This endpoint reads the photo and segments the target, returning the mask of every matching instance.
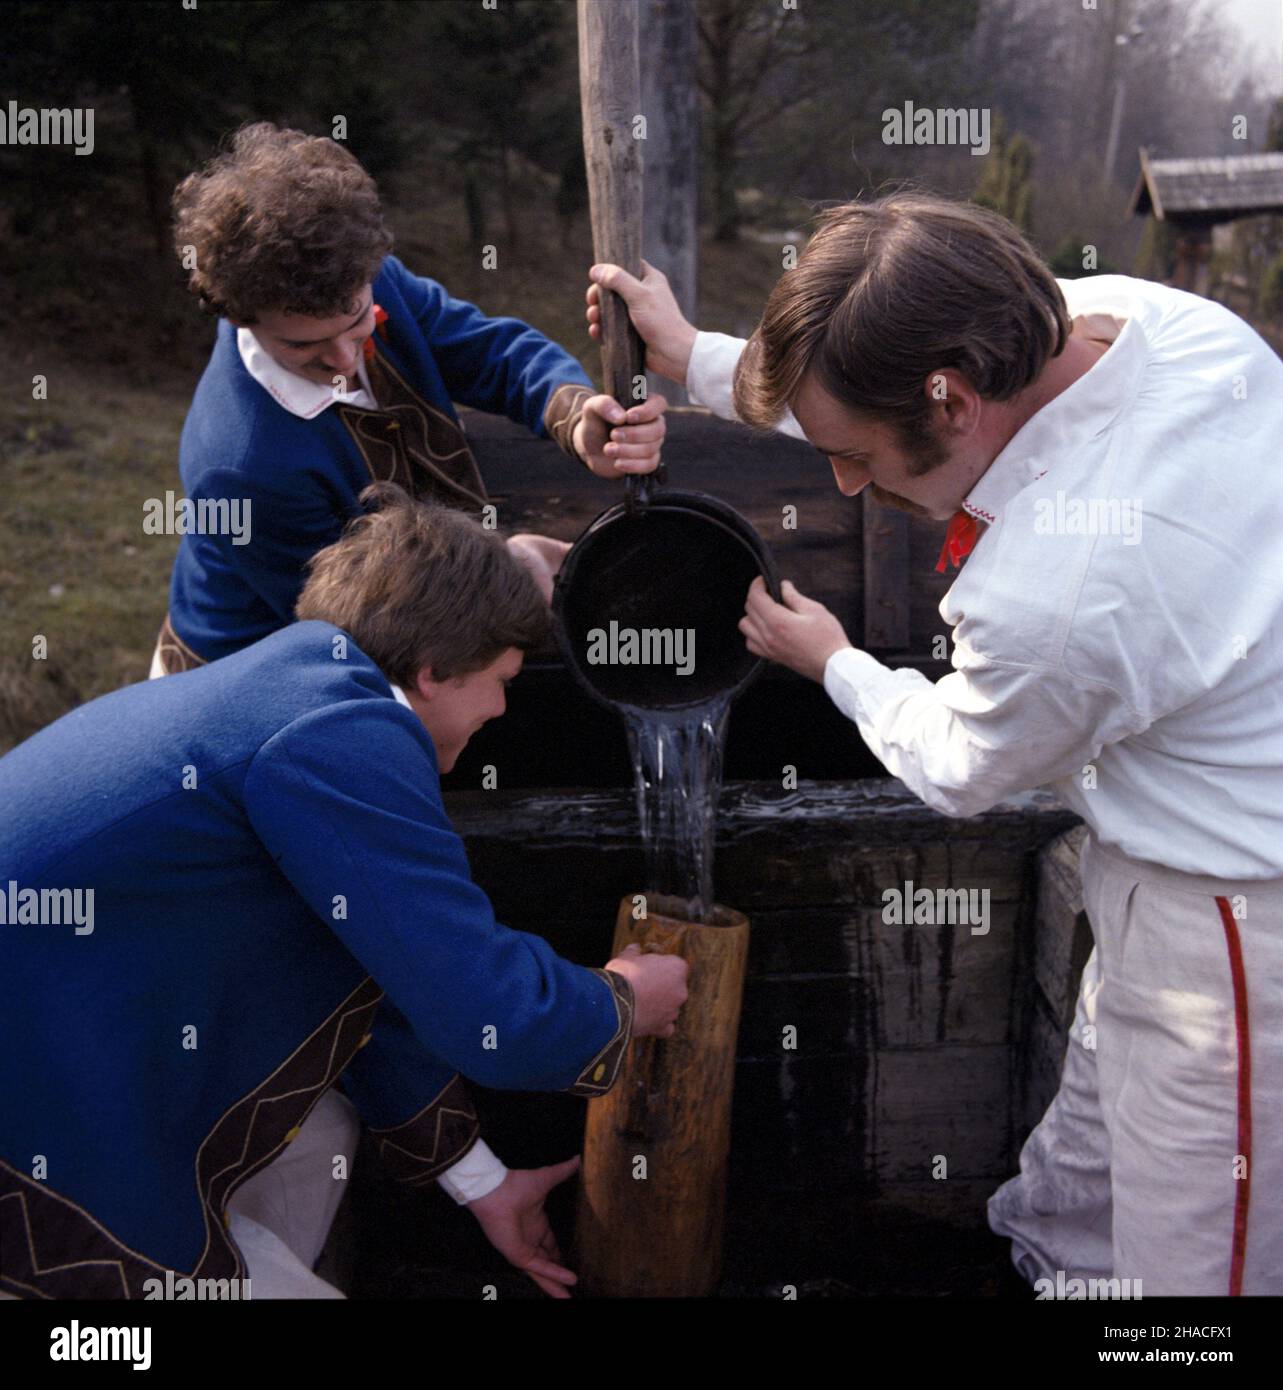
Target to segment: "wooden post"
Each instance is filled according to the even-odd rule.
[[[649,950],[680,954],[690,963],[689,996],[672,1039],[645,1038],[634,1043],[611,1092],[589,1103],[576,1223],[576,1260],[583,1293],[614,1297],[703,1297],[715,1291],[720,1273],[734,1067],[749,936],[749,920],[728,908],[714,908],[711,923],[692,923],[664,914],[676,907],[676,900],[648,893],[645,918],[634,920],[634,897],[621,901],[611,955],[616,956],[632,941]]]
[[[696,6],[689,0],[643,0],[641,13],[644,28],[640,47],[643,111],[647,120],[645,153],[646,195],[643,200],[643,245],[646,260],[665,274],[678,304],[687,319],[695,323],[697,314],[698,194],[699,158],[697,60],[698,39]],[[651,391],[662,393],[672,405],[689,404],[684,388],[651,374],[647,377]]]
[[[863,496],[864,648],[879,650],[905,649],[911,645],[910,622],[909,528],[907,514],[877,503],[866,490]]]
[[[606,5],[597,0],[578,0],[579,67],[584,146],[595,260],[614,262],[635,276],[641,275],[642,195],[642,155],[635,122],[642,116],[638,51],[638,0],[618,0]],[[644,398],[644,347],[631,322],[623,299],[605,290],[601,296],[601,349],[605,390],[626,408]]]

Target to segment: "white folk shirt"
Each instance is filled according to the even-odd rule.
[[[336,392],[332,386],[314,382],[291,371],[279,363],[266,352],[248,327],[237,329],[237,347],[242,363],[251,376],[283,407],[300,418],[312,419],[334,403],[343,403],[370,409],[377,409],[368,378],[363,355],[359,355],[357,369],[361,388],[350,392]]]
[[[1103,315],[1118,335],[1089,371],[1025,422],[962,504],[985,527],[939,610],[954,634],[953,672],[934,684],[915,669],[891,670],[865,652],[848,647],[829,658],[824,688],[883,763],[928,805],[948,815],[976,815],[1012,793],[1046,784],[1083,817],[1101,841],[1133,857],[1228,881],[1283,877],[1283,363],[1243,321],[1215,302],[1144,280],[1112,275],[1060,282],[1077,334],[1098,338]],[[692,355],[687,385],[693,400],[731,417],[730,383],[742,341],[700,333]]]

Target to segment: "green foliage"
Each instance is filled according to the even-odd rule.
[[[1033,179],[1034,151],[1032,145],[1019,133],[1008,138],[1005,122],[999,112],[993,116],[990,153],[985,157],[979,178],[970,201],[1002,214],[1027,234],[1033,231]]]
[[[957,104],[965,46],[976,25],[979,0],[800,0],[794,9],[766,0],[695,0],[699,39],[699,83],[703,99],[701,120],[708,209],[717,241],[736,241],[745,213],[739,195],[750,185],[809,200],[852,197],[863,163],[852,159],[852,149],[868,145],[881,155],[880,112],[910,96],[923,107],[948,94],[947,106]],[[778,205],[769,195],[758,202],[766,210]]]
[[[1262,276],[1258,293],[1258,310],[1265,317],[1276,320],[1283,319],[1283,250],[1267,266]]]
[[[541,171],[557,182],[556,205],[563,216],[571,215],[587,204],[579,107],[575,6],[538,0],[507,0],[495,10],[450,1],[429,6],[420,15],[415,46],[433,56],[433,74],[416,95],[414,109],[442,132],[463,172],[469,221],[474,242],[486,238],[486,191],[489,186],[497,188],[509,244],[518,242],[521,196],[517,160]]]
[[[49,179],[66,186],[109,226],[141,214],[157,257],[168,259],[169,194],[179,178],[213,152],[221,138],[246,120],[267,119],[330,135],[336,115],[347,118],[349,147],[375,173],[395,167],[402,155],[395,97],[400,78],[384,44],[400,8],[391,0],[367,0],[357,7],[342,0],[226,0],[188,10],[172,0],[105,0],[93,5],[33,0],[6,14],[6,41],[0,57],[0,91],[19,95],[24,106],[88,105],[96,112],[94,156],[67,162],[62,150],[9,150],[3,166],[7,189],[16,209],[15,228],[45,243],[74,241],[75,229],[65,218],[71,199],[49,198]]]

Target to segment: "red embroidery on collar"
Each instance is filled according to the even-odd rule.
[[[386,332],[383,326],[386,322],[389,316],[379,305],[374,304],[376,331],[382,340],[386,341]],[[374,358],[375,349],[372,337],[366,339],[363,345],[363,355],[367,363]]]
[[[950,521],[935,570],[942,574],[946,569],[946,560],[951,561],[955,569],[959,567],[962,559],[972,550],[978,535],[978,525],[976,519],[964,511],[959,510]]]

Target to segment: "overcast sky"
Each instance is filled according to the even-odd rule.
[[[1283,0],[1217,0],[1215,8],[1235,23],[1246,39],[1245,58],[1276,91],[1283,91]]]

